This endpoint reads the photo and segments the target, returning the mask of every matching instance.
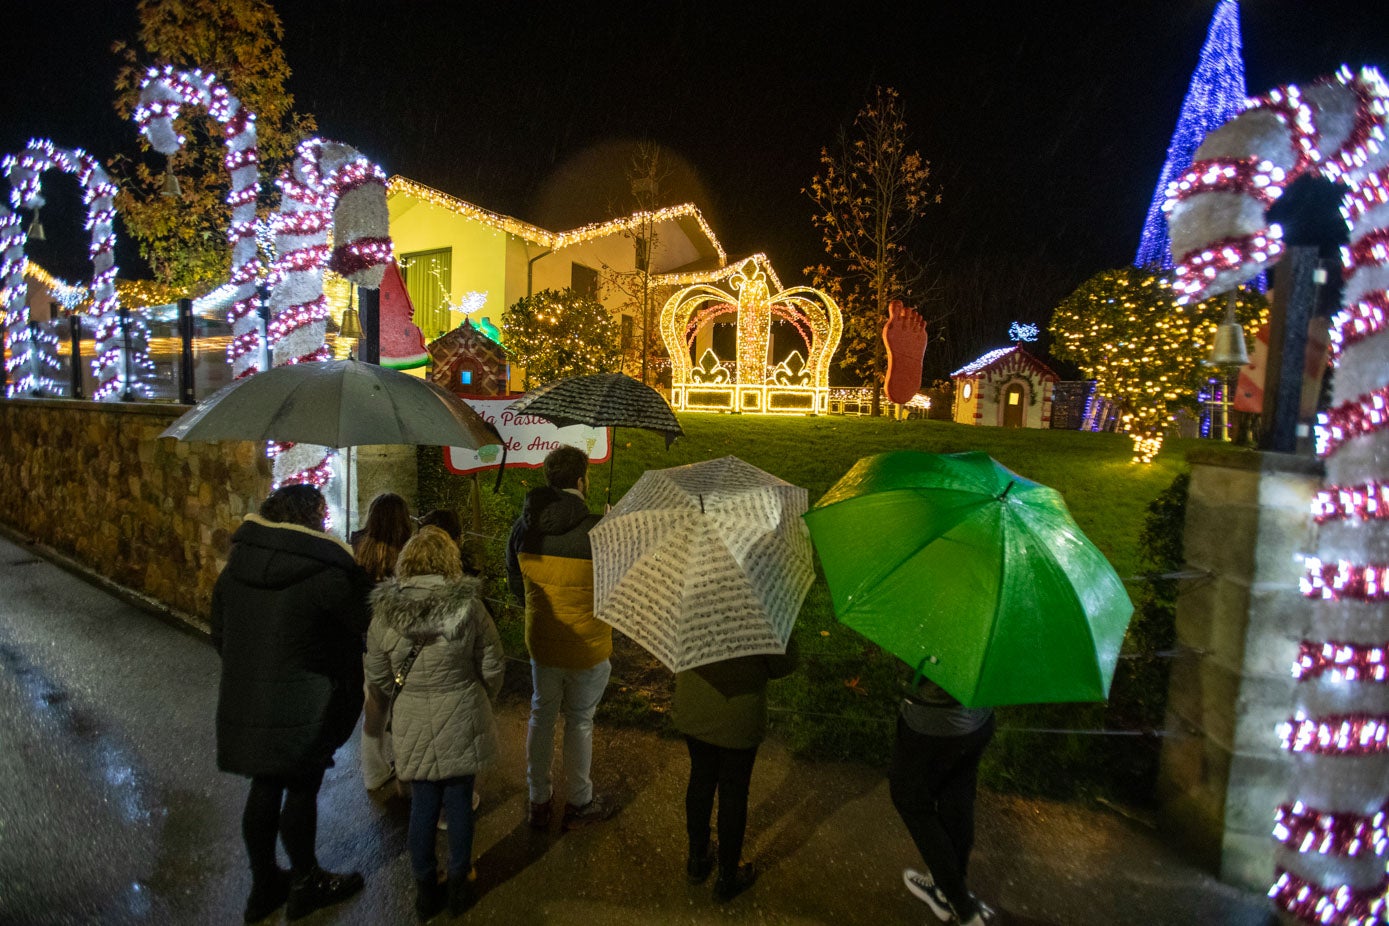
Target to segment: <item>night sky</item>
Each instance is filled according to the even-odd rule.
[[[1027,304],[998,308],[1002,315],[1043,322],[1055,301],[1092,273],[1131,262],[1165,151],[1215,5],[1213,0],[1030,3],[1009,18],[999,3],[799,4],[377,2],[278,2],[298,108],[316,114],[321,134],[356,145],[385,167],[483,206],[558,230],[625,212],[622,142],[650,138],[688,167],[668,179],[664,200],[695,199],[732,257],[765,250],[787,286],[801,281],[801,269],[820,256],[804,187],[817,168],[817,154],[854,115],[876,83],[896,87],[903,96],[913,143],[930,162],[943,199],[923,220],[918,255],[941,274],[963,266],[1036,269],[1034,286],[1001,287],[993,299]],[[12,152],[37,135],[105,157],[136,145],[136,130],[118,121],[111,107],[114,38],[135,34],[134,3],[12,0],[5,5],[11,47],[0,82],[0,149]],[[1329,73],[1340,63],[1389,65],[1389,4],[1382,0],[1247,0],[1240,5],[1247,83],[1250,94]],[[81,260],[81,231],[50,228],[53,244],[53,263]]]

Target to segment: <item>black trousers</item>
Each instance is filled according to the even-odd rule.
[[[893,804],[910,833],[930,873],[962,921],[969,918],[978,909],[966,886],[967,867],[974,840],[974,812],[979,761],[995,730],[995,720],[992,716],[980,729],[966,735],[946,737],[924,735],[911,729],[899,714],[894,750],[889,775],[890,793]]]
[[[721,875],[733,875],[740,863],[746,827],[750,779],[757,749],[732,749],[716,746],[686,735],[691,762],[690,777],[686,794],[687,831],[691,855],[702,856],[708,849],[715,793],[718,797],[718,861]]]
[[[275,846],[277,834],[282,841],[295,876],[307,874],[317,867],[315,848],[317,816],[317,798],[325,770],[321,769],[300,777],[256,777],[252,780],[242,819],[242,829],[254,880],[276,877],[278,869]]]

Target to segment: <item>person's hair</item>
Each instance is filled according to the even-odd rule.
[[[290,484],[272,491],[259,508],[260,516],[271,522],[292,524],[320,531],[324,529],[324,507],[326,503],[322,492],[310,484]]]
[[[358,562],[375,582],[392,575],[397,557],[411,535],[412,525],[407,504],[401,496],[393,493],[382,493],[374,498],[370,504],[366,521],[360,534],[354,542],[354,554]]]
[[[575,446],[563,445],[549,452],[544,459],[543,466],[547,484],[556,489],[576,488],[579,480],[586,475],[588,467],[588,456]]]
[[[460,519],[454,511],[445,509],[434,509],[420,517],[418,522],[421,527],[432,526],[439,528],[449,535],[451,539],[458,543],[462,535],[462,528]]]
[[[423,575],[440,575],[455,580],[463,575],[458,547],[441,528],[433,526],[424,526],[408,541],[401,550],[395,566],[397,579]]]

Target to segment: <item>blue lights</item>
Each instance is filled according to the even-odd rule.
[[[1241,50],[1237,0],[1219,0],[1210,28],[1180,112],[1177,123],[1144,225],[1134,265],[1141,268],[1156,266],[1166,270],[1173,267],[1166,217],[1162,210],[1168,185],[1179,177],[1191,166],[1194,154],[1207,133],[1220,126],[1245,108],[1246,89]]]

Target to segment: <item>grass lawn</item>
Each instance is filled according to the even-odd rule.
[[[647,470],[733,455],[808,490],[811,506],[862,456],[900,448],[946,453],[980,449],[1019,474],[1060,490],[1080,527],[1112,562],[1121,577],[1138,576],[1144,569],[1138,540],[1149,503],[1186,469],[1185,451],[1223,446],[1209,441],[1168,441],[1155,463],[1141,467],[1130,463],[1131,442],[1121,435],[1043,430],[1002,430],[920,419],[904,421],[850,417],[780,418],[687,413],[679,416],[686,435],[667,452],[662,438],[645,432],[618,430],[611,471],[614,502]],[[771,688],[774,728],[803,754],[883,763],[890,752],[895,704],[906,670],[902,663],[836,622],[821,574],[804,604],[796,630],[803,657],[802,670]],[[986,757],[984,780],[993,787],[1064,795],[1124,792],[1111,780],[1126,767],[1121,751],[1156,747],[1152,738],[1056,732],[1104,728],[1103,704],[1005,708],[999,712],[1000,733]],[[615,688],[600,715],[610,722],[639,722],[663,726],[671,675],[630,642],[619,641],[614,659]],[[491,494],[492,474],[483,475],[485,561],[494,600],[504,602],[504,537],[526,491],[544,480],[540,469],[507,471],[499,495]],[[497,616],[510,651],[524,657],[520,612],[508,605]],[[608,489],[609,465],[593,470],[590,503],[599,509]],[[446,479],[447,497],[465,499],[467,477]],[[1136,596],[1142,580],[1128,586]]]

